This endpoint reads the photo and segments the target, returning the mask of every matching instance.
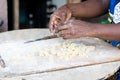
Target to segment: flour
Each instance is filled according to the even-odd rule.
[[[51,54],[47,54],[48,56],[47,57],[50,55],[52,55],[56,56],[61,59],[64,60],[69,60],[77,56],[89,57],[87,56],[87,52],[88,53],[94,50],[95,50],[95,46],[89,46],[82,43],[79,44],[73,43],[70,41],[65,41],[67,42],[57,43],[49,49],[45,50],[47,51],[42,53],[46,53],[45,54],[49,52]]]
[[[25,71],[29,72],[29,70],[37,70],[33,67],[35,66],[36,67],[40,67],[40,65],[44,66],[43,67],[43,68],[45,67],[49,67],[45,64],[39,64],[39,63],[43,63],[47,61],[48,62],[54,64],[57,59],[61,60],[68,61],[75,58],[76,57],[82,56],[83,57],[88,57],[87,54],[95,49],[95,46],[92,46],[86,45],[82,43],[78,44],[71,41],[64,41],[58,42],[60,41],[45,40],[47,41],[40,41],[26,44],[22,41],[11,42],[7,42],[0,45],[0,54],[4,61],[5,61],[6,67],[7,68],[4,68],[0,67],[0,72],[8,72],[6,71],[10,72],[15,73],[16,71],[21,72],[25,70]],[[16,69],[17,67],[17,71]]]

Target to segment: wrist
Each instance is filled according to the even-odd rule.
[[[88,36],[93,37],[99,37],[99,31],[98,27],[99,29],[98,24],[88,23],[89,29],[90,27],[90,33],[89,31]]]
[[[105,37],[105,33],[106,35],[107,30],[105,26],[105,25],[100,24],[96,23],[94,24],[92,24],[91,27],[93,27],[92,34],[93,37],[102,38],[104,39]]]

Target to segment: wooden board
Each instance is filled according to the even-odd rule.
[[[5,56],[9,55],[7,54],[1,54],[3,58],[8,66],[9,69],[11,69],[10,72],[6,72],[2,73],[2,69],[0,69],[1,73],[0,75],[2,78],[0,79],[11,80],[18,80],[24,78],[28,79],[29,80],[37,80],[35,79],[42,80],[49,80],[50,78],[53,80],[73,80],[73,79],[77,80],[81,79],[86,80],[94,80],[99,79],[108,75],[108,74],[112,74],[111,75],[119,68],[120,62],[120,61],[108,63],[100,64],[96,65],[88,66],[88,64],[91,64],[103,62],[117,60],[119,60],[120,56],[120,50],[119,50],[100,40],[96,38],[83,38],[74,40],[72,40],[78,43],[82,43],[96,46],[96,47],[95,51],[94,51],[89,54],[89,58],[81,58],[77,57],[72,60],[68,61],[64,61],[56,59],[54,63],[52,63],[48,60],[41,57],[37,58],[30,57],[33,59],[38,62],[37,65],[31,62],[27,62],[31,65],[29,66],[31,67],[27,66],[26,67],[27,63],[25,63],[26,65],[14,65],[13,62],[8,61],[7,63],[6,59],[7,60]],[[0,35],[1,41],[0,39],[0,44],[2,45],[6,43],[17,42],[19,41],[24,42],[30,40],[39,38],[49,34],[49,33],[48,29],[32,29],[28,30],[18,30],[10,32],[1,33]],[[44,41],[40,41],[26,45],[26,47],[32,45],[39,44],[39,46],[42,44],[47,44],[51,45],[56,42],[64,42],[64,40],[60,38],[61,39],[53,39]],[[9,67],[12,65],[13,70]],[[11,52],[11,55],[8,56],[12,57],[13,56]],[[83,67],[83,65],[86,65],[86,67]],[[41,45],[44,47],[47,47],[45,46]],[[19,47],[19,45],[18,46],[15,47]],[[21,43],[20,44],[24,44],[22,43]],[[2,52],[3,48],[1,51]],[[11,46],[10,47],[11,49]],[[12,52],[12,49],[11,50]],[[40,76],[42,77],[39,77]],[[86,77],[87,76],[89,77]]]

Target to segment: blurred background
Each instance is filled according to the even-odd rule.
[[[53,12],[61,6],[67,3],[79,3],[84,1],[86,0],[0,0],[1,1],[0,3],[1,7],[0,5],[0,11],[2,11],[0,15],[0,20],[1,18],[4,22],[2,26],[0,28],[1,33],[2,31],[13,30],[21,29],[36,28],[48,28],[48,24],[50,16]],[[94,22],[94,21],[98,22],[102,19],[103,19],[105,18],[103,17],[100,19],[95,20],[87,19],[87,21],[89,21]]]

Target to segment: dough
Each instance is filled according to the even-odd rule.
[[[95,46],[92,46],[86,45],[82,43],[78,44],[73,42],[69,40],[68,40],[64,42],[59,42],[52,45],[52,47],[48,49],[43,49],[45,50],[38,55],[42,57],[43,57],[44,54],[44,57],[49,58],[49,56],[54,56],[59,57],[57,58],[64,60],[62,59],[67,60],[69,60],[77,56],[89,57],[87,56],[87,52],[88,53],[95,50]]]
[[[24,69],[22,67],[23,65],[25,70],[26,68],[26,72],[29,72],[32,68],[33,70],[35,69],[34,66],[38,66],[39,68],[39,64],[43,64],[42,66],[43,68],[48,66],[48,65],[43,63],[48,62],[48,64],[54,63],[52,64],[57,64],[57,59],[60,62],[69,61],[73,59],[75,59],[75,57],[88,57],[87,54],[92,51],[94,51],[95,47],[96,46],[92,46],[86,45],[82,43],[78,44],[73,42],[69,40],[65,41],[59,41],[55,40],[57,41],[55,42],[51,40],[49,42],[49,40],[47,41],[40,41],[27,44],[24,44],[24,42],[20,41],[4,43],[0,45],[0,51],[1,51],[0,55],[5,62],[6,66],[6,67],[4,70],[1,66],[0,68],[0,72],[6,72],[4,71],[8,70],[8,72],[16,73],[16,71],[22,72],[24,72],[20,70]],[[17,66],[17,70],[15,69]],[[7,68],[9,69],[6,69]]]

